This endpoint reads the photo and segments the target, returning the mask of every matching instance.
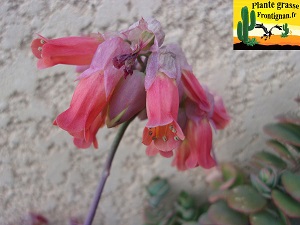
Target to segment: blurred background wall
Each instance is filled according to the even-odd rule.
[[[30,210],[42,213],[49,218],[51,225],[65,225],[71,216],[84,216],[89,206],[111,142],[117,129],[103,129],[98,132],[99,149],[78,150],[73,145],[71,137],[65,132],[52,125],[54,118],[68,107],[76,84],[74,67],[58,66],[40,71],[36,68],[36,60],[31,53],[30,46],[31,41],[38,33],[50,38],[124,29],[142,17],[152,16],[160,21],[166,34],[165,43],[176,42],[180,44],[200,81],[214,91],[223,97],[232,118],[232,122],[227,129],[215,135],[214,142],[217,159],[224,161],[234,161],[243,165],[254,152],[263,149],[265,137],[262,132],[262,128],[265,123],[273,121],[273,117],[281,113],[295,110],[300,107],[292,100],[300,94],[300,51],[232,51],[232,1],[226,0],[182,0],[71,0],[67,1],[53,0],[46,1],[32,0],[0,0],[0,163],[0,224],[17,221]],[[145,146],[141,143],[142,131],[145,123],[136,120],[130,126],[118,150],[98,212],[95,224],[107,225],[122,224],[142,224],[143,199],[146,195],[144,188],[151,178],[157,175],[168,178],[175,191],[183,189],[191,192],[201,200],[205,197],[205,170],[198,168],[183,173],[170,166],[171,160],[159,156],[150,158],[145,155]]]

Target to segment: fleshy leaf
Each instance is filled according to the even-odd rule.
[[[299,202],[300,202],[300,175],[293,174],[293,173],[289,171],[285,171],[282,175],[281,178],[282,184],[284,187],[287,193]]]
[[[277,210],[279,214],[279,216],[282,221],[284,225],[291,225],[290,219],[281,211],[283,210],[278,209]]]
[[[209,218],[208,213],[205,213],[201,215],[198,222],[199,222],[199,225],[212,225],[213,223]]]
[[[291,123],[300,125],[300,117],[294,114],[290,113],[286,114],[282,114],[277,116],[276,119],[283,123]]]
[[[244,215],[238,212],[233,210],[227,206],[226,202],[222,201],[220,201],[211,205],[208,211],[208,215],[209,219],[214,223],[211,224],[218,225],[247,225],[248,223],[247,217]]]
[[[262,181],[255,175],[254,174],[250,174],[250,178],[252,186],[253,186],[257,189],[259,193],[261,193],[264,197],[271,198],[270,192],[271,194],[271,189]]]
[[[183,191],[179,194],[178,200],[177,198],[178,204],[179,204],[183,207],[187,209],[192,207],[193,205],[194,207],[194,199],[187,193]]]
[[[285,143],[291,144],[296,146],[300,146],[300,126],[298,125],[293,124],[289,123],[277,123],[275,124],[269,124],[264,127],[264,131],[269,135],[274,138],[279,140]]]
[[[284,225],[279,218],[277,218],[271,214],[265,211],[261,211],[263,212],[260,212],[253,214],[250,215],[250,224],[253,225],[271,225],[269,224],[276,225]]]
[[[300,203],[298,202],[288,195],[278,190],[273,190],[271,196],[272,194],[272,199],[275,205],[280,209],[288,216],[294,218],[300,218]]]
[[[241,185],[231,190],[231,191],[228,195],[227,200],[228,206],[237,211],[248,214],[257,212],[263,209],[267,203],[265,199],[252,187],[248,185]]]
[[[266,164],[274,167],[280,169],[285,169],[287,166],[286,162],[282,160],[282,159],[275,155],[271,153],[267,152],[257,152],[253,157],[254,160],[261,163],[265,165]]]
[[[241,184],[244,183],[244,177],[242,173],[236,167],[229,163],[224,163],[221,165],[221,169],[223,177],[225,181],[220,187],[221,190],[224,190]]]
[[[220,200],[226,200],[227,197],[229,192],[228,190],[220,190],[213,192],[209,197],[209,202],[213,203]]]
[[[268,142],[267,140],[267,145],[270,147],[277,153],[282,157],[285,159],[286,159],[295,165],[297,163],[295,159],[288,149],[287,148],[286,146],[276,140],[269,140]]]

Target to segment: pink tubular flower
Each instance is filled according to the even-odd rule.
[[[195,167],[200,166],[207,169],[213,167],[215,164],[215,160],[211,157],[212,139],[212,130],[208,120],[204,118],[198,121],[188,120],[186,130],[185,129],[186,135],[186,139],[182,143],[178,149],[176,150],[176,154],[172,164],[176,166],[179,170],[183,170],[190,169]]]
[[[177,86],[175,80],[170,78],[163,73],[158,72],[156,78],[151,86],[147,91],[146,98],[146,104],[148,120],[148,123],[147,123],[143,133],[143,143],[148,146],[153,142],[154,146],[161,151],[170,151],[178,147],[180,143],[180,140],[184,140],[184,135],[180,127],[176,121],[178,112],[179,102],[179,98]]]
[[[104,41],[103,37],[99,34],[88,37],[66,37],[54,39],[48,39],[40,35],[39,34],[39,38],[33,40],[31,44],[31,48],[33,53],[38,59],[37,66],[39,69],[43,69],[49,67],[59,64],[78,65],[89,65],[91,62],[98,45]]]
[[[221,98],[216,97],[214,98],[208,91],[203,88],[191,71],[183,70],[182,76],[181,80],[184,88],[185,97],[183,103],[187,119],[187,122],[184,131],[186,137],[177,150],[172,165],[176,166],[180,170],[184,170],[200,166],[207,169],[212,167],[216,164],[215,159],[211,156],[212,144],[212,125],[217,129],[223,129],[228,124],[230,119],[224,106]]]
[[[97,146],[94,135],[95,136],[97,132],[97,128],[99,129],[102,124],[97,122],[97,118],[106,105],[107,104],[104,85],[104,76],[96,73],[93,74],[93,75],[85,79],[80,80],[73,95],[71,103],[69,108],[58,116],[55,121],[54,124],[67,131],[75,138],[74,143],[79,147],[85,148],[90,147],[85,143],[89,143],[89,146],[93,141],[96,148]],[[82,143],[79,142],[80,139]],[[91,126],[95,126],[95,128]],[[92,130],[92,134],[90,133]]]
[[[74,137],[74,142],[77,147],[84,148],[88,148],[92,142],[96,148],[97,146],[96,133],[101,126],[103,126],[106,114],[106,108],[115,87],[124,73],[112,66],[112,58],[118,54],[122,54],[130,50],[128,43],[119,38],[114,38],[100,44],[92,61],[90,68],[84,71],[79,78],[79,82],[73,95],[71,103],[69,108],[58,116],[54,122],[54,124],[67,131]]]

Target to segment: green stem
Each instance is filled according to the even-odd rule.
[[[122,124],[118,131],[117,135],[116,135],[112,145],[107,159],[105,165],[103,172],[101,177],[94,197],[84,224],[85,225],[92,225],[97,208],[104,188],[107,179],[110,174],[110,171],[113,160],[118,147],[121,140],[126,130],[126,129],[130,123],[134,118],[134,116],[132,119],[127,121]]]

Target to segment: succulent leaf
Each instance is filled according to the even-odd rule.
[[[277,153],[282,157],[295,165],[297,162],[293,156],[287,148],[287,147],[278,141],[276,140],[269,140],[268,142],[267,140],[267,145],[270,147]]]
[[[279,214],[279,216],[281,219],[284,225],[291,225],[290,219],[279,209],[277,210]]]
[[[275,168],[273,167],[264,167],[266,168],[262,168],[259,173],[259,179],[265,183],[268,187],[272,188],[276,186],[278,181],[278,174]]]
[[[250,174],[250,178],[252,186],[254,186],[257,190],[260,193],[265,197],[270,198],[271,198],[270,192],[271,194],[271,189],[262,181],[258,178],[259,177],[253,174]]]
[[[149,201],[148,199],[149,204],[153,207],[157,207],[169,191],[170,187],[167,180],[165,179],[161,179],[160,177],[156,177],[152,179],[149,184],[146,188],[148,193],[150,196]]]
[[[227,200],[228,206],[233,209],[240,212],[247,214],[254,213],[259,211],[263,209],[267,203],[265,199],[251,186],[247,185],[241,185],[231,190],[228,195]]]
[[[277,156],[273,154],[268,152],[262,151],[257,153],[253,156],[253,160],[254,160],[261,163],[261,164],[266,165],[272,166],[279,169],[285,169],[287,167],[287,163]]]
[[[288,216],[294,218],[300,218],[300,203],[298,202],[288,195],[276,189],[272,191],[271,196],[272,194],[272,199],[275,205],[281,210]]]
[[[285,143],[290,144],[297,146],[300,146],[300,126],[295,124],[287,123],[277,123],[275,124],[269,124],[265,126],[264,127],[264,131],[269,135],[274,138],[279,140]]]
[[[300,202],[300,175],[293,174],[293,173],[289,171],[286,171],[282,174],[281,179],[282,185],[283,185],[287,193],[299,202]]]
[[[224,163],[222,164],[221,165],[221,169],[224,181],[225,181],[220,187],[219,189],[224,190],[228,189],[241,184],[244,182],[244,178],[242,173],[232,164],[228,163]]]
[[[212,203],[213,203],[220,200],[226,200],[227,197],[229,192],[228,190],[218,190],[214,192],[209,196],[209,202]]]
[[[246,225],[248,224],[248,220],[246,216],[238,212],[233,210],[227,206],[226,202],[222,201],[217,202],[211,205],[208,211],[208,216],[209,218],[213,223],[210,224],[219,225]]]
[[[289,114],[281,114],[276,117],[276,119],[280,121],[282,123],[289,123],[296,124],[300,125],[300,117],[295,114],[291,113],[287,113]]]
[[[186,209],[188,209],[194,206],[195,204],[194,200],[187,192],[181,191],[178,198],[177,199],[178,204]]]
[[[265,211],[261,211],[263,212],[260,212],[253,214],[250,215],[250,224],[253,225],[271,225],[269,224],[276,225],[284,225],[279,218],[277,218],[271,214]]]
[[[203,213],[200,217],[198,222],[199,224],[200,225],[210,225],[214,223],[209,219],[208,213]]]

